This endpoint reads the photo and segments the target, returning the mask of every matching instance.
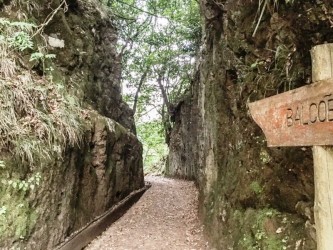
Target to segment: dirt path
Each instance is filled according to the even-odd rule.
[[[197,190],[192,182],[150,176],[145,179],[153,184],[152,186],[132,208],[121,218],[110,227],[98,238],[93,241],[86,249],[91,250],[112,249],[123,250],[128,249],[163,250],[161,249],[170,250],[174,249],[181,250],[190,250],[209,249],[203,236],[202,229],[197,217]]]

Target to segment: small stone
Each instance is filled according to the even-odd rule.
[[[65,44],[64,45],[64,40],[56,38],[49,36],[48,37],[48,43],[51,47],[58,48],[64,48]]]

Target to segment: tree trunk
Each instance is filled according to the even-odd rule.
[[[168,116],[171,116],[173,109],[172,111],[172,106],[169,101],[167,94],[164,87],[162,83],[162,75],[161,73],[158,77],[157,81],[162,94],[164,104],[166,105],[168,114],[170,115]]]
[[[136,112],[137,106],[139,95],[140,92],[144,82],[146,78],[148,73],[148,69],[146,69],[142,76],[141,76],[139,84],[134,98],[133,110],[133,114],[137,113]]]

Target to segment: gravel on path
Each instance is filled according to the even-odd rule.
[[[200,250],[209,249],[208,244],[205,240],[203,234],[203,228],[199,221],[197,214],[198,212],[198,192],[193,182],[181,180],[171,179],[155,176],[147,176],[145,180],[151,182],[152,186],[141,198],[138,202],[129,209],[126,214],[113,224],[100,236],[87,246],[86,250],[101,250],[105,249],[128,250],[136,249],[155,250]]]

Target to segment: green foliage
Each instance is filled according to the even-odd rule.
[[[54,54],[46,54],[39,52],[34,52],[36,53],[32,53],[30,57],[30,61],[35,61],[42,60],[44,61],[46,59],[52,59],[56,58],[56,55]]]
[[[144,169],[146,173],[162,173],[164,170],[165,163],[164,161],[168,152],[167,147],[165,143],[163,126],[161,121],[156,120],[154,121],[147,122],[140,124],[138,124],[137,128],[138,136],[140,140],[143,144],[143,151]]]
[[[26,175],[26,178],[22,178],[18,173],[14,173],[16,169],[13,169],[6,164],[5,161],[0,161],[4,167],[3,171],[0,172],[0,194],[1,198],[0,203],[0,232],[1,238],[14,237],[18,240],[24,239],[25,237],[34,226],[36,222],[37,214],[30,206],[26,195],[33,192],[37,192],[37,187],[42,183],[42,176],[40,172],[32,173]]]
[[[263,188],[261,186],[258,181],[253,181],[250,185],[251,190],[256,194],[259,195],[263,192]]]
[[[286,241],[279,235],[274,232],[267,232],[265,228],[265,223],[269,220],[273,220],[277,219],[280,215],[280,213],[273,209],[266,208],[259,210],[249,210],[244,214],[238,210],[234,212],[234,219],[241,223],[242,236],[239,241],[239,245],[242,249],[257,250],[266,249],[275,250],[279,250],[286,249]]]
[[[2,179],[1,182],[5,187],[11,188],[15,190],[26,192],[29,190],[33,190],[40,185],[41,179],[41,175],[38,171],[37,173],[28,178],[26,182],[26,180],[14,179]]]
[[[24,22],[10,22],[9,20],[2,18],[0,18],[0,25],[1,39],[0,39],[2,46],[5,46],[2,48],[8,49],[8,47],[16,49],[22,52],[23,51],[27,49],[33,49],[33,44],[34,46],[31,36],[32,29],[37,27],[33,24]]]
[[[12,22],[4,18],[0,18],[0,52],[1,50],[0,57],[0,74],[5,77],[10,77],[14,75],[17,68],[16,61],[15,63],[16,56],[15,52],[17,51],[21,52],[27,49],[33,49],[33,44],[31,36],[34,28],[37,27],[33,24],[22,22]]]
[[[25,238],[33,228],[35,226],[37,217],[36,211],[32,210],[29,205],[27,200],[23,194],[14,196],[7,192],[2,194],[1,202],[6,205],[0,204],[0,232],[1,238],[11,237],[17,240],[21,240]]]
[[[270,162],[271,162],[271,157],[268,152],[264,149],[261,149],[259,157],[262,163],[266,164]]]
[[[30,36],[26,32],[20,31],[22,32],[18,32],[14,33],[12,37],[8,38],[9,46],[18,49],[19,51],[23,51],[26,49],[32,49],[33,47],[33,43]]]
[[[164,135],[168,133],[171,126],[170,117],[173,111],[173,107],[178,103],[190,84],[194,69],[195,58],[200,46],[201,36],[201,28],[198,1],[191,0],[103,0],[105,4],[110,7],[115,16],[120,38],[119,45],[119,53],[122,57],[123,73],[122,77],[126,102],[134,108],[136,122],[140,124],[138,130],[145,148],[145,167],[150,168],[162,163],[158,163],[166,153]],[[146,128],[150,128],[150,132],[143,132]]]
[[[105,1],[118,18],[117,23],[120,33],[120,40],[119,49],[122,56],[124,69],[123,72],[123,83],[126,87],[128,96],[127,99],[132,105],[135,101],[135,95],[139,87],[139,83],[143,82],[139,95],[138,105],[140,106],[137,116],[140,117],[152,108],[156,109],[160,114],[164,102],[176,103],[189,85],[194,66],[194,58],[199,48],[201,33],[199,10],[198,3],[194,0],[189,0],[183,1],[177,0],[167,1],[163,0],[153,1],[114,0],[116,1]],[[159,77],[167,94],[168,100],[163,100],[161,93],[161,87],[156,83]],[[145,75],[144,79],[141,78]]]

